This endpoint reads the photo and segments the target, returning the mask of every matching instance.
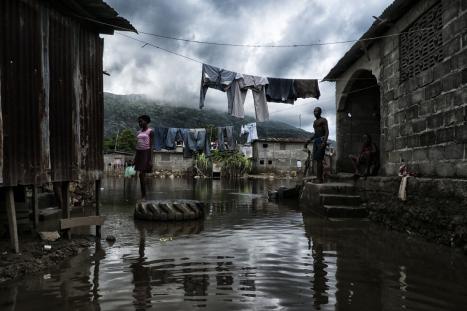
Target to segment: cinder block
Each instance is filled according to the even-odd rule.
[[[436,141],[438,144],[448,142],[455,141],[455,127],[450,127],[446,128],[443,128],[436,131]]]
[[[441,81],[437,81],[428,85],[425,89],[425,98],[427,99],[432,98],[439,95],[440,94],[442,90],[442,86]]]
[[[435,166],[435,171],[437,176],[444,177],[451,177],[455,175],[456,173],[456,168],[455,163],[451,162],[438,162]]]
[[[444,124],[444,117],[443,113],[438,113],[427,118],[427,128],[432,129],[436,129],[443,126]]]
[[[456,165],[455,170],[456,168],[456,176],[461,177],[467,177],[467,161],[463,161],[461,162],[457,162]]]
[[[425,131],[427,127],[427,123],[426,119],[417,119],[419,120],[414,120],[411,122],[412,128],[413,133],[419,133]]]
[[[440,79],[446,75],[450,73],[451,69],[451,62],[449,59],[435,65],[434,69],[434,79],[435,81]]]
[[[409,121],[418,118],[418,114],[419,106],[417,105],[413,105],[407,109],[406,112],[406,121]]]
[[[423,176],[433,176],[435,172],[435,162],[421,162],[423,163],[418,163],[419,171],[420,175]]]
[[[445,91],[446,92],[459,87],[461,83],[461,74],[460,72],[456,72],[447,76],[442,79],[443,91]]]
[[[440,146],[435,147],[434,145],[433,147],[429,148],[428,151],[428,160],[432,161],[435,160],[443,160],[444,158],[444,147]]]
[[[461,43],[462,37],[459,35],[457,35],[448,42],[443,45],[443,52],[445,56],[448,56],[456,54],[460,49],[461,47]]]
[[[461,94],[462,96],[461,90],[454,90],[454,91],[441,95],[445,101],[446,108],[447,107],[452,108],[463,104]]]
[[[442,5],[443,3],[443,15],[442,13],[443,24],[447,24],[450,21],[458,16],[460,9],[460,0],[443,0]]]
[[[419,87],[422,87],[432,82],[433,82],[434,78],[433,73],[433,69],[431,68],[429,69],[428,69],[419,74],[418,77]]]
[[[462,144],[449,144],[451,145],[446,145],[444,148],[444,158],[447,159],[453,160],[458,159],[463,159],[464,155],[464,145]]]
[[[420,145],[420,135],[410,135],[412,136],[408,136],[407,141],[407,146],[410,148],[419,147]]]
[[[420,135],[420,145],[423,146],[430,146],[435,144],[436,142],[436,136],[434,131],[428,131],[430,132],[426,132]]]
[[[391,151],[393,152],[389,152],[389,161],[392,162],[398,162],[396,163],[400,162],[401,158],[401,156],[400,152],[396,151]]]
[[[427,148],[423,148],[419,149],[414,149],[413,152],[413,161],[418,161],[416,162],[424,161],[428,160],[428,152]]]
[[[405,135],[404,137],[400,137],[396,138],[395,147],[396,150],[403,149],[407,147],[407,138]]]
[[[457,143],[467,143],[467,124],[463,124],[465,125],[457,126],[455,129],[455,139]]]

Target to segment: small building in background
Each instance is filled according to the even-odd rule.
[[[105,174],[114,174],[123,175],[126,166],[130,165],[134,160],[134,155],[133,153],[118,151],[113,151],[104,154],[104,170]]]
[[[306,139],[276,138],[267,138],[263,139],[259,139],[252,142],[253,156],[253,173],[264,173],[268,172],[275,173],[283,173],[294,172],[299,173],[303,172],[307,157],[307,153],[304,148],[304,144],[308,141]]]
[[[173,150],[169,150],[153,151],[153,170],[157,175],[157,172],[169,172],[173,174],[180,175],[187,175],[192,174],[193,168],[193,157],[186,158],[184,155],[183,148],[179,147]]]

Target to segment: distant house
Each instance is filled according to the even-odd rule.
[[[304,145],[307,140],[303,139],[271,138],[267,138],[263,139],[258,139],[252,142],[253,154],[253,172],[257,173],[273,172],[277,173],[297,172],[303,172],[305,162],[307,158],[307,153],[304,149]]]
[[[412,0],[396,0],[390,5],[365,33],[338,62],[323,80],[336,82],[337,169],[341,172],[353,172],[348,155],[358,153],[361,146],[361,136],[368,132],[380,149],[381,174],[396,175],[402,161],[409,164],[410,169],[423,176],[467,178],[467,50],[467,1],[447,0],[416,1]]]
[[[108,152],[104,154],[104,172],[112,174],[114,173],[123,174],[125,168],[127,164],[132,163],[134,159],[134,155],[133,153],[117,151],[111,151],[113,152]]]
[[[193,169],[193,157],[185,158],[184,155],[183,148],[180,146],[173,150],[169,150],[153,151],[153,171],[168,171],[173,173],[177,173],[181,175],[191,174]]]
[[[15,250],[18,251],[13,191],[21,192],[25,186],[34,188],[51,182],[61,187],[63,218],[71,216],[68,204],[68,182],[87,180],[93,182],[100,179],[103,169],[103,41],[99,34],[113,34],[114,30],[136,31],[131,24],[101,0],[79,1],[75,0],[59,1],[33,0],[1,0],[0,8],[0,185],[7,200],[10,232]],[[37,204],[34,209],[36,224],[37,220]]]

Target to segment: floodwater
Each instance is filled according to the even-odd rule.
[[[134,221],[133,210],[138,193],[136,180],[125,182],[121,179],[108,179],[103,182],[102,199],[102,213],[108,217],[103,229],[103,236],[114,234],[118,240],[112,245],[103,242],[73,258],[62,266],[28,279],[0,284],[0,310],[279,310],[467,310],[467,257],[447,248],[423,242],[410,236],[388,231],[367,221],[330,221],[308,213],[302,213],[295,201],[272,203],[265,198],[267,191],[281,185],[287,185],[287,181],[248,181],[233,183],[228,182],[173,179],[154,180],[150,187],[150,196],[155,199],[195,199],[207,202],[205,220],[175,223],[159,223]]]

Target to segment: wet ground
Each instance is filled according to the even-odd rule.
[[[109,234],[116,236],[117,240],[113,245],[103,242],[73,258],[61,267],[48,271],[43,275],[0,284],[0,310],[195,310],[464,310],[467,303],[467,258],[448,248],[424,242],[410,236],[388,231],[367,221],[331,221],[300,211],[297,202],[268,203],[265,197],[267,190],[282,185],[287,185],[287,181],[248,181],[237,183],[214,181],[171,179],[155,180],[150,187],[150,196],[155,199],[195,199],[207,202],[205,219],[201,221],[178,223],[158,223],[133,221],[133,212],[138,190],[136,180],[123,182],[123,179],[108,179],[103,182],[102,201],[102,213],[108,216],[103,232],[104,237]]]

